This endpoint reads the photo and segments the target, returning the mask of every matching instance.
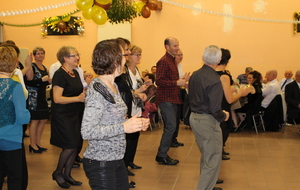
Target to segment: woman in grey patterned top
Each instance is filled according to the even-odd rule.
[[[128,178],[127,173],[123,159],[126,145],[125,137],[125,133],[131,133],[147,129],[150,120],[134,116],[126,121],[126,116],[127,108],[121,97],[117,87],[114,81],[115,77],[119,76],[122,72],[125,62],[125,58],[124,51],[116,40],[105,40],[98,43],[94,49],[93,56],[92,66],[95,72],[98,76],[92,81],[86,94],[85,107],[81,131],[83,139],[88,141],[88,146],[84,153],[83,165],[86,174],[89,179],[89,184],[93,190],[114,189],[119,189],[121,190],[128,189]]]

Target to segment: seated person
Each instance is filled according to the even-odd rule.
[[[246,119],[246,125],[248,126],[252,126],[252,118],[247,116],[253,114],[256,105],[256,101],[260,101],[258,106],[260,106],[260,105],[262,98],[262,92],[261,75],[260,73],[256,71],[253,71],[249,73],[247,79],[248,79],[249,87],[251,90],[247,97],[248,100],[246,104],[244,104],[241,108],[234,110],[238,113],[246,113],[246,118],[239,118],[242,120]]]
[[[247,76],[252,70],[253,72],[253,68],[252,67],[248,67],[245,69],[245,73],[244,74],[240,74],[237,78],[239,80],[239,84],[248,84]]]
[[[251,91],[247,96],[248,100],[249,101],[240,108],[235,110],[237,111],[235,112],[246,113],[249,109],[258,98],[262,96],[262,85],[260,79],[261,79],[261,75],[260,73],[256,71],[253,71],[249,73],[247,79],[248,79],[249,87],[250,89],[251,87]]]
[[[277,78],[277,71],[275,70],[271,70],[267,72],[265,77],[267,81],[268,82],[263,90],[262,90],[264,98],[261,104],[261,108],[264,112],[264,116],[263,116],[265,127],[266,130],[276,132],[274,131],[279,131],[279,127],[283,122],[283,111],[281,93],[280,87],[278,82],[276,78]]]
[[[262,91],[264,98],[261,105],[262,106],[262,110],[265,110],[269,105],[276,95],[280,94],[281,92],[279,84],[277,80],[277,71],[275,70],[270,70],[266,72],[266,74],[265,78],[268,83],[267,83],[265,87]]]
[[[288,123],[293,123],[293,119],[294,119],[296,123],[300,123],[300,71],[299,69],[296,73],[295,80],[287,85],[286,84],[285,91],[285,100],[287,104],[287,115]]]
[[[144,79],[144,83],[147,87],[146,91],[144,92],[147,96],[147,100],[143,102],[146,102],[152,97],[155,95],[156,95],[156,91],[157,87],[154,85],[155,81],[155,77],[154,75],[149,73],[150,74],[146,74]]]
[[[145,84],[147,86],[147,90],[144,92],[147,96],[146,102],[145,100],[144,103],[144,111],[142,113],[142,117],[147,117],[149,113],[158,111],[157,110],[157,108],[155,104],[150,102],[152,97],[154,97],[156,94],[157,87],[154,84],[155,80],[155,76],[152,74],[146,74],[144,79],[145,79],[144,85]]]
[[[290,83],[293,82],[292,75],[293,77],[293,74],[291,70],[286,70],[284,74],[284,78],[283,79],[279,81],[279,84],[281,88],[282,92],[286,91],[285,90],[285,86]]]

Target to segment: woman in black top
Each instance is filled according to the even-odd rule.
[[[52,177],[61,188],[68,188],[72,185],[78,186],[82,184],[81,182],[73,179],[71,175],[71,171],[78,149],[82,144],[82,139],[80,131],[83,114],[85,92],[79,75],[75,68],[78,67],[80,56],[77,50],[73,47],[67,46],[63,46],[57,53],[57,59],[63,64],[55,73],[52,80],[53,99],[51,106],[52,111],[51,122],[51,134],[50,143],[62,149],[59,158],[56,170],[53,172]]]
[[[41,143],[41,139],[44,127],[49,117],[49,113],[48,104],[46,100],[46,88],[49,84],[48,79],[48,72],[46,68],[43,64],[45,57],[45,50],[41,47],[36,47],[33,51],[34,58],[36,63],[32,63],[33,76],[33,80],[25,80],[26,87],[28,91],[27,107],[31,114],[31,119],[29,131],[30,133],[30,139],[29,152],[40,153],[48,149],[42,147]]]
[[[235,110],[236,112],[245,113],[252,110],[249,110],[255,102],[257,100],[262,97],[262,88],[261,79],[261,75],[260,73],[256,71],[253,71],[249,73],[247,79],[248,79],[249,87],[251,91],[250,92],[247,96],[248,101],[247,102],[247,103],[240,108]]]
[[[222,105],[222,109],[228,112],[232,111],[231,110],[231,103],[232,103],[239,99],[240,97],[245,96],[250,92],[249,89],[245,88],[241,88],[237,93],[236,90],[232,85],[233,85],[233,81],[231,75],[227,73],[225,69],[231,57],[230,51],[222,48],[221,50],[222,52],[222,58],[216,70],[219,75],[220,75],[220,79],[222,84],[224,94],[223,96]],[[232,120],[230,115],[230,118],[226,121],[220,123],[220,126],[222,130],[223,140],[223,145],[224,147],[227,140],[232,127]],[[223,155],[222,159],[225,160],[231,159],[227,157],[226,158],[225,154],[230,154],[223,151]]]

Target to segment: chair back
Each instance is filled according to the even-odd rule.
[[[258,114],[261,108],[261,103],[264,98],[265,97],[261,96],[254,101],[254,102],[249,108],[246,113],[246,115],[254,115]]]
[[[281,94],[279,94],[275,96],[275,97],[270,103],[268,107],[266,109],[264,113],[264,120],[267,132],[268,131],[272,131],[274,132],[279,130],[279,126],[284,123],[283,118],[283,112],[282,99]]]

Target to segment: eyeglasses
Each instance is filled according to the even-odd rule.
[[[73,54],[75,55],[70,55],[66,57],[80,57],[80,54]]]
[[[37,53],[34,55],[44,55],[46,53],[41,52],[43,53]]]
[[[132,54],[130,55],[134,55],[138,57],[141,57],[141,54]]]

